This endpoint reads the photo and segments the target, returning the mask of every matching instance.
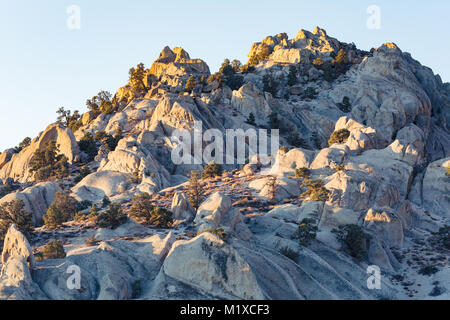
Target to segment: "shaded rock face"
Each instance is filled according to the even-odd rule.
[[[45,131],[32,141],[30,145],[22,150],[20,153],[12,155],[11,159],[0,168],[0,179],[12,178],[20,182],[32,181],[33,177],[29,172],[29,164],[35,151],[41,149],[50,141],[55,141],[59,146],[60,153],[65,155],[68,159],[69,163],[73,163],[79,159],[79,150],[77,142],[71,130],[62,126],[56,124],[52,124],[47,127]]]

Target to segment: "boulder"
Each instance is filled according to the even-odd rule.
[[[450,158],[445,158],[431,163],[427,168],[423,180],[422,189],[423,205],[424,209],[438,216],[450,217],[450,176],[446,176],[446,170],[450,165]]]
[[[9,202],[15,200],[23,200],[25,207],[28,212],[32,214],[32,220],[35,225],[41,225],[43,222],[43,216],[46,212],[49,207],[54,200],[56,192],[62,191],[57,182],[43,182],[35,185],[31,187],[27,188],[22,191],[9,194],[0,199],[0,203]]]
[[[27,263],[32,267],[35,265],[35,260],[32,249],[28,241],[24,235],[18,230],[15,224],[12,224],[9,228],[4,241],[1,261],[4,266],[7,263],[9,259],[16,256],[20,256],[24,258]]]
[[[0,170],[0,179],[4,179],[9,177],[20,182],[34,181],[32,175],[29,171],[29,164],[35,152],[36,151],[44,147],[49,141],[56,141],[57,145],[59,145],[59,152],[68,158],[69,163],[73,163],[79,160],[79,148],[75,137],[70,129],[58,124],[52,124],[47,127],[46,130],[33,140],[29,146],[25,148],[19,153],[12,156],[9,162],[3,165]]]
[[[239,254],[231,247],[218,238],[209,233],[204,233],[189,241],[183,240],[175,242],[163,265],[163,272],[168,276],[207,293],[220,299],[229,299],[260,300],[265,298],[264,294],[259,286],[252,269]]]
[[[195,214],[195,210],[194,209],[190,203],[185,193],[180,192],[176,192],[172,200],[171,210],[173,214],[173,218],[177,220],[185,220],[189,221],[193,219]]]

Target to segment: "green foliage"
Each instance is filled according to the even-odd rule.
[[[119,127],[116,131],[114,136],[108,134],[104,131],[97,131],[94,136],[94,140],[101,144],[106,145],[106,146],[110,151],[114,151],[116,148],[118,143],[123,137],[122,132],[120,128]]]
[[[351,224],[347,225],[341,226],[337,229],[333,229],[332,232],[336,234],[339,241],[344,245],[344,249],[353,257],[359,260],[367,259],[367,239],[365,234],[361,228],[356,225]]]
[[[255,117],[253,113],[251,112],[248,117],[246,121],[247,124],[255,126],[256,125],[255,121]]]
[[[188,199],[194,209],[197,210],[199,207],[204,198],[204,192],[203,185],[200,181],[200,173],[197,171],[191,171],[189,175],[189,179],[187,188],[186,193],[188,197]]]
[[[83,136],[78,143],[80,150],[84,152],[88,155],[88,161],[93,161],[98,152],[98,149],[95,141],[94,138],[91,133],[87,132]]]
[[[335,168],[336,172],[342,171],[345,171],[345,164],[342,163],[337,165],[336,166]]]
[[[78,202],[72,197],[67,193],[62,191],[58,191],[55,195],[55,199],[54,200],[43,217],[44,223],[47,229],[51,230],[58,228],[65,222],[73,219],[78,210]]]
[[[338,108],[343,112],[347,113],[351,111],[351,107],[350,100],[347,96],[344,96],[342,102],[343,103],[337,103]]]
[[[30,168],[29,171],[33,175],[35,180],[40,181],[44,181],[53,178],[60,179],[64,178],[68,176],[68,160],[66,156],[58,154],[59,150],[59,147],[54,140],[48,142],[45,146],[35,151],[29,165]]]
[[[173,222],[173,213],[166,209],[152,205],[150,194],[144,193],[136,196],[132,199],[132,205],[128,213],[130,217],[141,220],[144,220],[145,223],[159,227],[167,228],[170,227]]]
[[[96,117],[102,113],[109,114],[115,111],[116,111],[116,109],[111,99],[112,95],[107,91],[100,91],[98,94],[91,99],[86,100],[86,104],[88,108],[95,118]]]
[[[311,176],[311,172],[308,168],[302,167],[304,168],[299,168],[295,170],[295,177],[298,178],[309,178]]]
[[[350,135],[350,131],[346,129],[342,129],[332,133],[328,142],[329,144],[329,146],[331,146],[336,143],[345,143],[349,137]]]
[[[288,247],[284,247],[280,249],[279,252],[283,255],[295,262],[297,262],[299,255],[299,253],[292,249]]]
[[[22,232],[27,238],[33,230],[32,214],[25,209],[25,205],[22,199],[13,200],[13,201],[0,204],[0,240],[4,240],[4,238],[9,228],[13,224],[15,224],[18,230]]]
[[[62,259],[66,257],[66,255],[62,242],[58,240],[52,240],[43,246],[40,252],[36,257],[39,260],[58,259]]]
[[[57,119],[57,123],[67,127],[74,131],[78,130],[81,126],[82,124],[80,120],[81,116],[77,110],[75,110],[73,114],[72,114],[70,110],[65,110],[63,106],[56,111],[58,115]]]
[[[143,63],[139,63],[136,68],[131,68],[129,71],[129,82],[135,95],[144,92],[147,88],[144,82],[144,81],[146,74],[145,68]]]
[[[253,54],[250,58],[248,62],[249,65],[254,66],[258,64],[262,61],[268,58],[272,52],[272,50],[268,45],[264,44],[262,44],[259,49],[258,52]]]
[[[103,199],[102,200],[102,208],[105,208],[111,204],[111,202],[109,198],[105,195]]]
[[[298,240],[300,245],[306,247],[310,245],[311,241],[315,239],[317,234],[318,228],[314,219],[312,219],[306,218],[301,221],[298,228],[297,235]]]
[[[249,64],[246,64],[240,67],[242,68],[240,70],[242,74],[244,74],[251,73],[255,71],[255,67]]]
[[[310,202],[311,201],[321,201],[323,202],[328,201],[330,193],[329,190],[326,189],[322,180],[318,180],[304,179],[302,185],[302,187],[306,187],[307,190],[303,193],[301,195],[302,198],[308,198]]]
[[[198,236],[204,233],[210,233],[217,236],[218,237],[223,241],[227,241],[228,236],[225,231],[221,228],[208,228],[198,232],[197,235]]]
[[[213,161],[213,162],[207,165],[204,169],[201,176],[203,180],[204,179],[209,178],[213,178],[221,175],[223,170],[221,165],[220,165]]]
[[[297,82],[297,68],[293,65],[292,64],[289,68],[288,79],[288,85],[291,86],[295,85]]]
[[[185,91],[188,92],[192,92],[195,87],[197,84],[196,78],[191,74],[186,83],[185,87]]]
[[[80,173],[75,177],[74,182],[77,183],[81,181],[84,178],[91,173],[91,172],[88,166],[86,165],[84,165],[84,166],[80,168]]]
[[[134,184],[140,184],[142,181],[142,177],[143,179],[142,173],[140,173],[139,169],[136,169],[133,173],[130,178],[130,182]]]
[[[24,138],[22,142],[16,147],[15,146],[15,151],[18,153],[31,144],[31,138],[27,137],[25,138]]]
[[[208,77],[207,82],[209,84],[214,83],[212,82],[217,81],[221,87],[226,80],[225,76],[221,73],[220,72],[216,72]]]
[[[122,224],[126,222],[127,218],[123,213],[121,206],[118,204],[113,203],[111,204],[110,204],[108,209],[104,211],[99,213],[96,218],[96,223],[98,227],[103,228],[115,229],[116,228]]]

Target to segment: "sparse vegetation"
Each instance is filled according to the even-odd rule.
[[[91,172],[88,166],[86,165],[84,165],[84,166],[80,168],[80,173],[75,177],[74,182],[77,183],[81,181],[84,178],[91,173]]]
[[[130,178],[130,182],[134,184],[140,184],[142,181],[143,176],[139,169],[136,169],[133,173]]]
[[[18,153],[31,144],[31,138],[29,137],[25,137],[27,138],[24,138],[22,142],[16,147],[14,148],[17,153]]]
[[[295,262],[297,262],[299,255],[299,253],[292,249],[288,247],[282,247],[279,251],[280,253],[290,259]]]
[[[345,143],[349,137],[350,135],[350,131],[346,129],[342,129],[332,133],[328,142],[330,147],[331,145],[338,143]]]
[[[82,124],[80,120],[81,117],[78,110],[74,110],[73,115],[70,110],[66,110],[64,109],[66,108],[62,107],[55,112],[58,114],[57,121],[58,124],[65,126],[69,128],[74,132],[80,128]]]
[[[213,162],[209,164],[206,166],[205,167],[201,175],[202,179],[211,178],[213,178],[221,175],[223,171],[222,166],[213,161]]]
[[[100,91],[98,94],[91,99],[86,100],[86,104],[93,116],[95,118],[102,113],[106,114],[110,114],[117,110],[117,109],[114,105],[113,101],[111,99],[112,96],[110,92],[106,91]]]
[[[66,253],[63,246],[62,242],[58,240],[52,240],[43,246],[41,250],[36,256],[37,260],[59,259],[62,259],[66,257]]]
[[[105,228],[114,229],[126,222],[127,218],[125,214],[124,215],[120,204],[111,203],[108,209],[103,211],[97,214],[96,221],[97,226],[101,228]]]
[[[446,169],[446,176],[450,176],[450,167],[449,165]]]
[[[344,246],[344,248],[350,255],[358,260],[364,260],[367,256],[367,239],[365,234],[361,228],[356,225],[350,224],[348,225],[341,226],[337,229],[333,229],[332,232],[335,233],[338,239]]]
[[[78,143],[80,150],[86,153],[88,157],[88,162],[93,161],[98,152],[98,149],[94,138],[91,133],[87,132],[83,136]]]
[[[4,240],[4,238],[9,228],[13,224],[15,224],[18,230],[28,237],[33,230],[32,214],[25,209],[25,205],[23,200],[19,199],[8,202],[2,203],[0,206],[0,240]]]
[[[295,171],[295,177],[298,178],[309,178],[311,176],[311,172],[308,168],[302,167],[304,168],[297,168]]]
[[[351,111],[351,107],[350,100],[347,96],[344,96],[342,102],[343,103],[337,103],[337,107],[342,111],[346,113],[350,112]]]
[[[225,231],[221,228],[208,228],[202,231],[199,231],[197,234],[197,236],[204,233],[210,233],[217,236],[218,237],[223,241],[226,241],[228,237],[228,236]]]
[[[255,126],[256,125],[255,121],[255,117],[253,113],[251,112],[248,117],[246,122],[247,124]]]
[[[191,74],[186,83],[185,87],[185,91],[188,92],[192,92],[195,87],[197,84],[196,78]]]
[[[128,213],[130,217],[140,220],[142,220],[147,224],[153,225],[159,227],[168,228],[173,223],[172,212],[164,208],[153,206],[150,195],[146,193],[143,193],[136,196],[132,199],[132,205]]]
[[[318,180],[304,179],[302,185],[303,188],[304,186],[307,190],[303,193],[301,195],[302,198],[306,198],[310,201],[320,201],[325,202],[329,200],[330,192],[330,191],[326,189],[322,180]]]
[[[197,211],[199,207],[204,198],[204,192],[203,185],[200,180],[200,175],[198,171],[191,171],[189,175],[189,178],[188,185],[186,193],[187,193],[188,199],[192,206]]]
[[[44,181],[48,180],[52,178],[60,179],[64,178],[68,176],[68,159],[66,156],[58,154],[59,152],[59,147],[53,139],[52,141],[48,142],[44,147],[35,151],[29,165],[30,168],[29,171],[33,176],[36,181]]]
[[[257,53],[254,53],[250,58],[248,62],[248,64],[252,66],[256,66],[258,64],[262,61],[268,58],[272,52],[272,50],[268,45],[262,44]]]
[[[298,240],[300,245],[306,247],[310,245],[312,240],[314,240],[316,237],[318,229],[317,225],[314,219],[306,218],[301,221],[298,228],[297,235]]]
[[[143,93],[147,88],[144,82],[145,76],[146,76],[146,72],[145,67],[143,63],[139,63],[136,68],[131,68],[129,71],[129,77],[130,75],[129,81],[135,96],[137,96]]]
[[[55,195],[55,199],[54,200],[43,217],[44,223],[47,229],[55,229],[61,226],[65,222],[73,219],[78,211],[78,204],[76,200],[67,193],[62,191],[58,191]]]

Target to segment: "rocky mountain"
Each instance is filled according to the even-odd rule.
[[[252,45],[245,66],[236,61],[225,61],[220,71],[212,75],[205,61],[191,58],[183,48],[164,48],[149,70],[140,65],[130,71],[130,81],[113,96],[103,93],[88,101],[90,111],[80,116],[66,113],[24,147],[6,150],[0,155],[0,227],[4,231],[0,293],[2,299],[415,299],[450,299],[450,103],[450,85],[391,42],[367,52],[328,36],[325,30],[316,27],[312,33],[301,29],[293,40],[285,34],[271,36]],[[279,129],[281,149],[265,164],[262,155],[248,159],[247,164],[223,164],[224,171],[202,175],[197,189],[191,171],[208,172],[208,163],[175,164],[171,156],[177,144],[172,135],[183,128],[195,135],[195,124],[201,121],[203,130],[214,129],[224,134],[231,129]],[[367,284],[373,265],[380,270],[381,279],[376,289]],[[67,270],[79,270],[80,284],[76,290],[70,284],[72,273]],[[29,213],[33,230],[25,231],[21,217]],[[245,148],[248,152],[255,147],[247,138]],[[164,223],[165,212],[170,216],[170,223]],[[64,254],[50,255],[61,248]]]

